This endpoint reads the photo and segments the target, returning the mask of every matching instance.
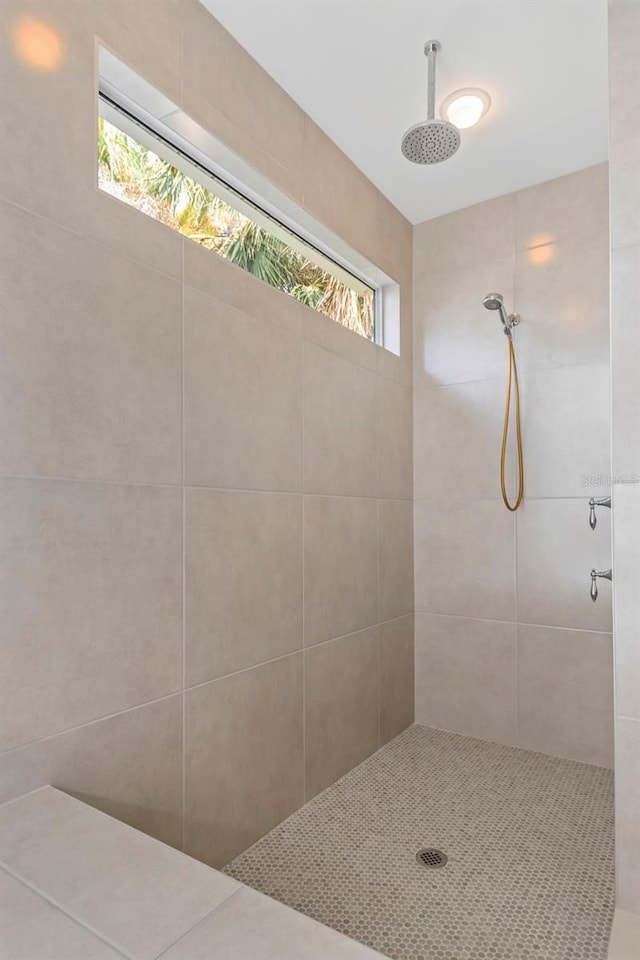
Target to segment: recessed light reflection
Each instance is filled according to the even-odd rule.
[[[532,238],[527,247],[527,255],[529,262],[535,265],[542,265],[552,260],[556,255],[557,249],[555,235],[541,235]]]
[[[36,69],[50,71],[56,69],[62,59],[63,51],[63,45],[61,37],[56,31],[41,20],[30,16],[23,16],[15,23],[13,31],[13,42],[15,51],[23,62]]]

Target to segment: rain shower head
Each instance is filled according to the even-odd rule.
[[[434,40],[427,43],[423,49],[428,59],[428,116],[426,120],[412,126],[403,136],[401,146],[403,155],[412,162],[419,164],[434,164],[449,159],[458,150],[461,141],[458,129],[446,120],[435,119],[435,65],[436,53],[441,44]]]

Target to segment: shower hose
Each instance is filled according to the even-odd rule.
[[[501,474],[501,490],[504,503],[508,510],[515,512],[521,504],[524,491],[524,470],[522,446],[519,383],[515,352],[511,333],[507,332],[506,337],[508,344],[508,378],[502,441],[500,470]],[[517,450],[518,472],[517,492],[515,502],[511,503],[507,494],[505,478],[505,465],[510,419],[512,384],[514,388],[515,401],[516,439]]]

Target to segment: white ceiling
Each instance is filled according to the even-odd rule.
[[[414,224],[608,159],[607,0],[201,0],[210,11],[384,193]],[[437,71],[436,108],[449,92],[468,85],[487,89],[493,101],[490,111],[477,127],[462,132],[462,145],[454,157],[439,165],[420,167],[406,161],[399,150],[403,131],[426,116],[426,62],[422,45],[431,38],[442,42]]]

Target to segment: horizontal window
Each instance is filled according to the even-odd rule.
[[[107,103],[105,110],[102,103],[98,131],[98,171],[100,188],[235,264],[255,276],[366,338],[376,340],[376,296],[373,288],[304,240],[185,154],[139,123],[140,139],[135,137],[137,120]]]

